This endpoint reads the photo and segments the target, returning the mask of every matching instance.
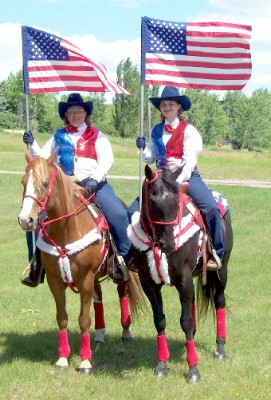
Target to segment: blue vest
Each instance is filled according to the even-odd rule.
[[[72,175],[74,172],[74,159],[75,147],[71,139],[70,134],[63,128],[61,128],[56,131],[54,135],[55,145],[58,150],[58,158],[61,168],[66,175]]]
[[[164,124],[165,123],[161,122],[159,123],[153,127],[151,135],[152,140],[155,146],[156,153],[157,157],[156,162],[156,167],[158,168],[167,166],[166,165],[166,148],[165,146],[162,138],[163,134],[163,128]]]

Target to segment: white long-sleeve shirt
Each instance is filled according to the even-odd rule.
[[[180,165],[184,165],[182,172],[177,178],[177,182],[181,184],[181,183],[190,179],[191,175],[195,168],[198,162],[198,156],[202,149],[202,140],[201,136],[196,128],[192,125],[188,124],[184,131],[184,135],[183,156]],[[154,141],[153,143],[151,136],[152,130],[149,135],[149,143],[143,151],[143,158],[144,162],[150,164],[155,162],[157,158]],[[168,132],[163,129],[162,139],[165,147],[172,134]],[[179,119],[177,117],[171,122],[166,120],[164,124],[170,124],[175,130],[179,123]]]
[[[110,142],[107,138],[103,132],[99,131],[95,145],[95,149],[97,157],[97,161],[89,158],[81,157],[74,157],[74,175],[80,180],[90,177],[98,181],[99,182],[105,180],[105,179],[114,163],[113,153],[112,148]],[[54,134],[53,133],[49,139],[41,149],[35,139],[33,144],[30,147],[31,156],[35,157],[39,156],[47,159],[56,149],[54,138]],[[77,141],[85,131],[87,126],[85,123],[78,127],[78,131],[69,135],[76,149]]]

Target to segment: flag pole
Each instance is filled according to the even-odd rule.
[[[141,84],[141,88],[140,107],[140,136],[143,137],[144,137],[144,84]],[[142,179],[143,173],[143,150],[141,147],[140,152],[140,159],[139,178],[139,209],[141,209],[142,201],[142,185],[143,177]]]
[[[28,93],[25,93],[25,100],[26,118],[26,128],[28,132],[30,129],[30,116],[29,101],[29,97]],[[32,249],[33,254],[32,255],[33,265],[35,265],[36,259],[36,252],[35,254],[36,246],[36,235],[35,231],[36,230],[32,231]],[[27,147],[29,152],[30,152],[30,145],[29,143]]]

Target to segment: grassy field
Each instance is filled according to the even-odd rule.
[[[214,361],[213,355],[215,348],[215,329],[212,315],[208,315],[205,322],[199,321],[196,339],[202,381],[195,385],[187,384],[184,377],[187,371],[184,346],[185,340],[179,325],[180,309],[177,294],[174,289],[167,287],[163,288],[167,327],[167,333],[171,357],[168,365],[170,370],[167,379],[157,379],[153,373],[156,362],[156,335],[150,310],[140,314],[133,324],[134,342],[124,346],[120,339],[121,332],[118,299],[115,285],[107,280],[103,285],[107,330],[105,346],[94,349],[93,357],[94,375],[82,376],[75,371],[79,358],[79,329],[77,321],[79,309],[79,298],[67,290],[67,302],[69,317],[70,340],[72,349],[70,368],[61,373],[54,366],[57,356],[57,331],[54,302],[46,283],[35,289],[27,288],[20,284],[20,275],[27,262],[27,254],[24,234],[20,229],[17,222],[22,193],[21,176],[25,163],[23,154],[24,146],[18,133],[0,134],[0,170],[19,172],[15,174],[0,173],[0,208],[1,212],[0,233],[1,268],[0,287],[1,320],[0,331],[0,399],[18,400],[35,399],[52,400],[91,398],[98,400],[180,399],[185,400],[269,400],[271,395],[270,308],[270,285],[271,189],[219,186],[214,187],[226,196],[230,204],[234,234],[234,247],[229,266],[229,275],[226,293],[231,314],[228,320],[227,362]],[[269,153],[253,153],[209,150],[203,152],[200,161],[201,171],[207,179],[236,179],[271,180],[271,158]],[[112,141],[116,157],[115,175],[136,175],[138,164],[134,141],[125,141],[114,138]],[[113,179],[111,182],[119,196],[129,204],[138,192],[138,181]]]

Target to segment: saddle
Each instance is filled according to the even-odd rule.
[[[130,273],[127,267],[123,258],[118,251],[114,240],[109,230],[109,227],[107,223],[103,225],[102,233],[105,245],[105,254],[107,251],[107,255],[105,258],[105,262],[107,274],[115,283],[120,283],[123,281],[128,281],[130,278]],[[88,208],[91,213],[96,220],[103,218],[106,222],[106,219],[100,208],[97,204],[93,203],[89,203]],[[104,255],[101,256],[104,258]]]
[[[189,187],[189,182],[184,182],[181,187],[180,190],[186,200],[185,204],[191,214],[193,215],[199,211],[201,217],[199,220],[198,216],[196,219],[200,225],[202,230],[204,233],[204,238],[202,244],[202,265],[203,270],[217,271],[222,267],[221,262],[215,251],[210,234],[206,225],[204,221],[204,216],[197,207],[194,203],[192,198],[187,194]],[[222,219],[226,213],[228,209],[227,203],[220,193],[212,191],[213,196],[216,201],[220,213]],[[207,261],[211,256],[212,262]]]

